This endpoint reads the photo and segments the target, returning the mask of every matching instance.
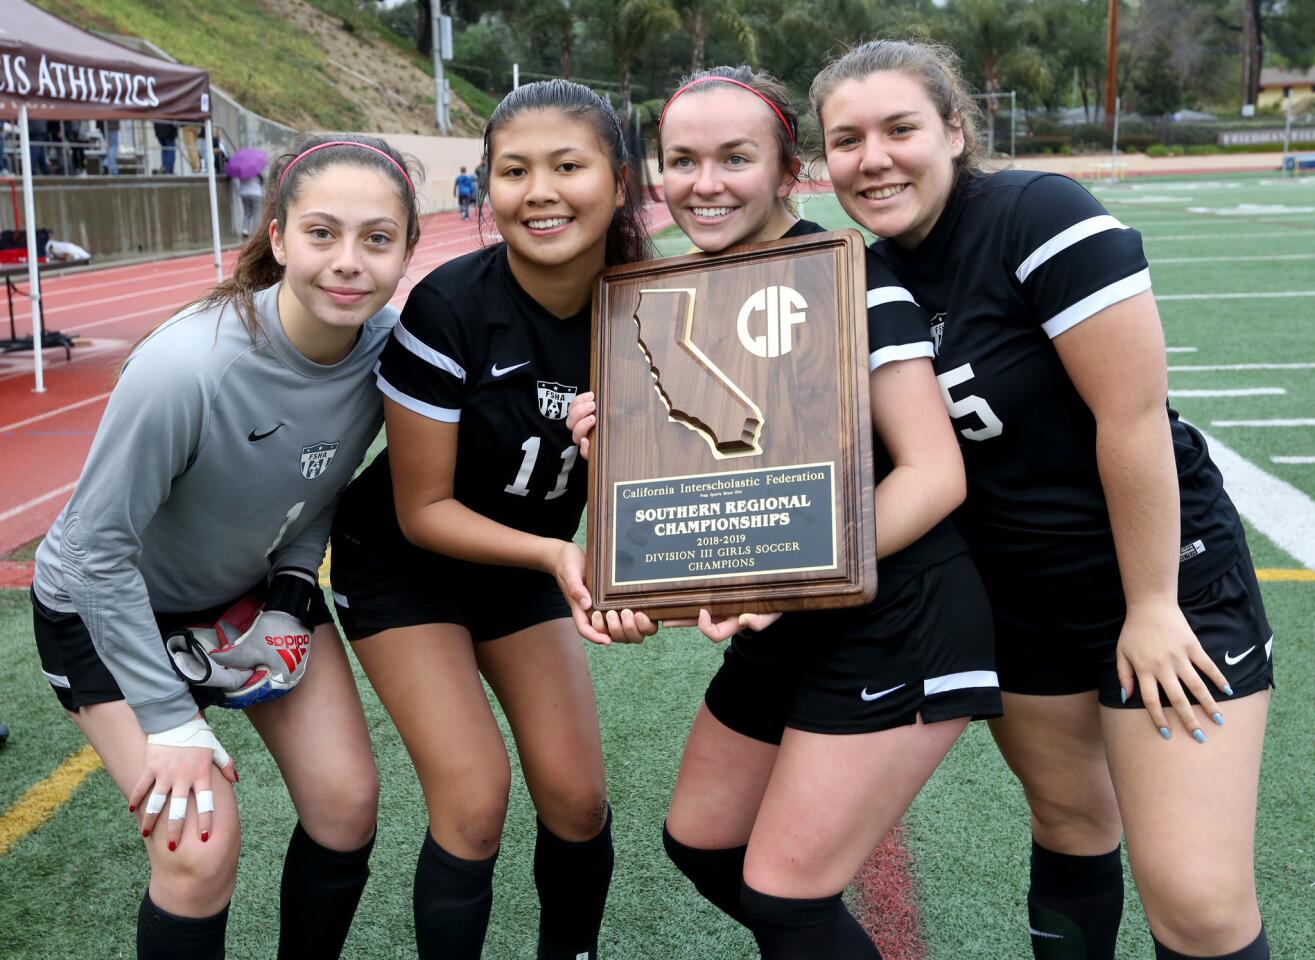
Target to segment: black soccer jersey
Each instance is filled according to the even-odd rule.
[[[569,540],[574,536],[586,499],[586,471],[565,422],[569,402],[587,388],[589,368],[590,309],[562,320],[548,312],[519,287],[509,268],[505,245],[500,244],[450,261],[429,274],[413,289],[378,364],[377,384],[385,396],[422,416],[459,425],[454,497],[468,508],[505,525],[542,536]]]
[[[1118,588],[1118,572],[1107,508],[1096,460],[1095,420],[1065,371],[1051,340],[1105,308],[1150,288],[1151,281],[1139,234],[1113,218],[1082,186],[1064,176],[1021,171],[961,175],[943,213],[925,241],[911,252],[886,241],[873,245],[930,315],[936,373],[964,453],[970,494],[956,518],[986,577],[1060,579],[1078,575],[1071,588]],[[1200,434],[1169,411],[1181,493],[1182,561],[1179,590],[1198,588],[1228,569],[1236,555],[1240,524]]]
[[[927,315],[882,259],[869,249],[866,254],[867,322],[870,372],[887,363],[934,356]],[[879,594],[888,596],[909,579],[929,567],[967,551],[967,546],[947,517],[913,543],[879,562]],[[874,479],[877,484],[893,470],[893,463],[879,436],[873,431]],[[819,224],[800,219],[783,237],[795,237],[825,231]]]

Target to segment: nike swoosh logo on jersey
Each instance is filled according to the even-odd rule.
[[[862,700],[867,701],[874,701],[901,689],[908,684],[902,683],[894,687],[874,693],[869,693],[865,686],[860,695]]]
[[[258,433],[254,428],[249,434],[247,438],[249,442],[253,443],[262,440],[276,432],[285,424],[280,422],[271,429],[263,433]]]
[[[529,364],[531,361],[526,361],[514,365],[500,368],[495,362],[491,370],[493,377],[498,378]]]
[[[1245,651],[1235,657],[1226,651],[1224,658],[1226,664],[1230,666],[1237,664],[1257,648],[1253,645]]]

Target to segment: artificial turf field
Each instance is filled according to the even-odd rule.
[[[1174,406],[1241,465],[1224,473],[1245,516],[1257,568],[1297,572],[1315,567],[1315,462],[1274,462],[1273,458],[1315,458],[1315,178],[1232,177],[1139,182],[1094,188],[1113,215],[1143,231],[1169,347],[1170,391],[1264,391],[1242,396],[1175,396]],[[148,872],[126,805],[103,772],[95,771],[49,819],[22,833],[19,820],[42,800],[27,792],[84,745],[40,675],[26,595],[0,590],[0,717],[14,733],[0,753],[0,958],[132,957],[137,907]],[[600,947],[605,958],[753,958],[750,937],[701,901],[663,856],[658,833],[686,729],[720,652],[693,631],[670,630],[640,646],[591,650],[617,835],[617,865]],[[915,803],[906,820],[925,955],[933,960],[1008,960],[1030,956],[1024,911],[1029,822],[1021,791],[1003,766],[983,725],[973,725]],[[1274,958],[1315,959],[1315,660],[1315,578],[1282,572],[1263,584],[1279,668],[1262,773],[1257,842],[1258,884]],[[380,824],[370,880],[344,955],[352,958],[414,957],[409,889],[426,818],[418,787],[395,730],[362,678],[382,787]],[[294,814],[271,759],[240,715],[212,710],[210,719],[244,774],[239,791],[244,827],[243,852],[228,941],[232,958],[270,957],[276,941],[279,872]],[[535,819],[523,784],[516,782],[498,866],[486,957],[533,958],[537,909],[530,874]],[[1153,955],[1129,877],[1119,960]],[[832,197],[820,194],[805,201],[803,215],[838,228],[846,220]],[[689,248],[684,237],[671,231],[659,241],[665,255]],[[1288,363],[1284,369],[1191,370],[1186,368]],[[1203,784],[1197,802],[1210,803],[1210,784]],[[1288,426],[1254,424],[1272,420],[1300,421]]]

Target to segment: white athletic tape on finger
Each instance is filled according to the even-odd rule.
[[[175,797],[171,797],[168,819],[171,821],[177,821],[185,819],[187,808],[187,801],[186,797]]]
[[[196,802],[198,813],[210,813],[214,811],[214,793],[210,790],[196,791]]]
[[[147,744],[178,747],[197,748],[207,748],[211,750],[215,765],[221,768],[228,766],[230,758],[206,722],[200,718],[195,718],[171,729],[147,735]]]
[[[145,810],[146,815],[156,815],[162,811],[165,805],[166,797],[167,796],[153,792],[149,795]]]

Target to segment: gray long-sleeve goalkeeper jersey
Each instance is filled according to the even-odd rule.
[[[315,572],[322,561],[337,496],[352,476],[382,422],[381,399],[373,384],[373,368],[398,314],[389,306],[368,320],[351,354],[336,364],[320,365],[303,356],[288,339],[277,316],[277,285],[256,295],[257,314],[264,334],[255,345],[232,307],[186,312],[161,325],[132,355],[112,393],[74,493],[37,550],[34,589],[41,602],[58,612],[77,612],[145,732],[157,732],[187,721],[198,709],[185,684],[170,667],[152,612],[199,611],[237,598],[274,570],[289,567]]]

